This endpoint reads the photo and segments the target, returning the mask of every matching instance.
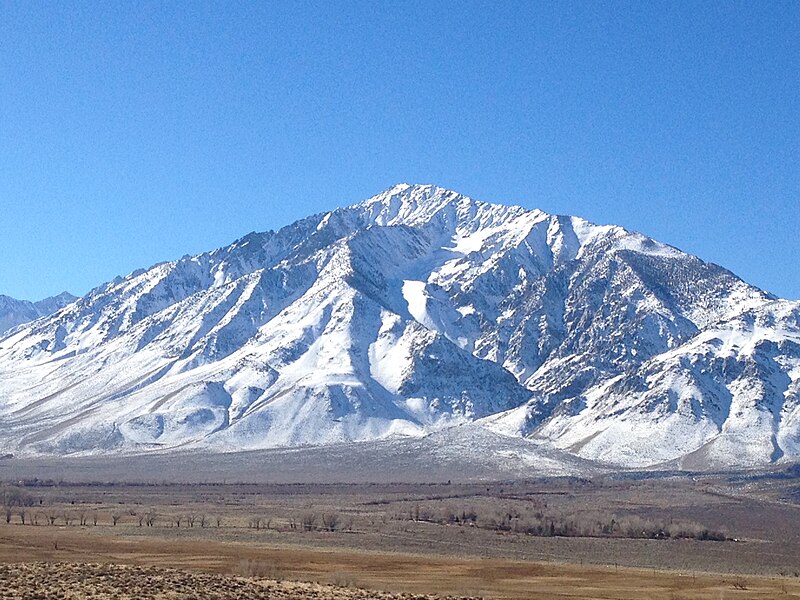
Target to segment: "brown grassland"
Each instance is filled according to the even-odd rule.
[[[487,483],[327,484],[180,484],[72,483],[32,480],[4,484],[2,492],[6,509],[0,521],[0,598],[371,598],[443,596],[499,598],[800,598],[800,481],[789,478],[741,478],[717,476],[641,479],[556,479]]]

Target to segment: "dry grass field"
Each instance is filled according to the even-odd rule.
[[[735,478],[719,476],[642,479],[557,479],[490,483],[380,484],[80,484],[35,480],[5,484],[1,490],[7,506],[0,525],[0,598],[249,598],[384,598],[378,593],[497,598],[649,598],[670,600],[682,598],[800,598],[800,507],[797,503],[798,480],[789,478]],[[703,532],[723,532],[725,541],[710,540]],[[132,587],[139,581],[163,582],[152,588]]]
[[[3,546],[12,551],[2,559],[19,559],[22,553],[47,560],[35,563],[8,562],[0,570],[0,598],[175,598],[298,598],[338,599],[361,598],[423,598],[447,596],[520,599],[576,598],[587,599],[639,599],[800,598],[800,582],[785,578],[680,573],[634,569],[534,563],[508,560],[462,559],[402,554],[279,548],[239,547],[230,544],[170,543],[153,540],[128,540],[88,539],[73,535],[61,535],[46,540],[32,536],[16,542],[3,538]]]

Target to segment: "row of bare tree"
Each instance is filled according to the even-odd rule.
[[[110,512],[95,510],[65,510],[56,506],[38,509],[33,508],[37,503],[34,497],[21,488],[13,486],[0,486],[6,524],[11,524],[15,517],[21,525],[64,525],[97,526],[103,514],[114,527],[127,516],[132,517],[139,527],[152,527],[159,525],[172,527],[203,528],[213,525],[222,527],[222,516],[209,516],[201,512],[191,512],[159,516],[153,508],[141,513],[131,510],[126,513],[118,510]],[[288,523],[289,530],[335,532],[343,527],[339,513],[331,511],[319,514],[311,512],[304,513],[298,517],[291,516]],[[272,529],[273,519],[258,516],[249,519],[248,526],[254,529]],[[352,530],[352,522],[346,527]],[[37,502],[42,505],[42,499]]]
[[[218,515],[211,516],[201,513],[170,514],[161,516],[152,509],[146,512],[128,512],[114,511],[110,513],[99,511],[66,511],[55,508],[40,510],[35,510],[28,507],[17,507],[5,506],[5,522],[11,525],[15,517],[20,525],[30,525],[97,526],[101,519],[101,515],[105,515],[109,524],[115,526],[128,516],[140,527],[153,527],[158,525],[178,528],[182,527],[191,528],[197,527],[204,528],[214,525],[218,528],[222,526],[222,517]],[[290,517],[288,524],[289,530],[310,531],[323,531],[334,532],[342,528],[342,520],[337,512],[330,512],[319,515],[307,512],[299,517]],[[248,520],[248,527],[256,530],[273,528],[273,519],[257,516]],[[347,526],[352,530],[352,525]]]
[[[58,525],[64,525],[69,526],[77,523],[82,526],[93,525],[97,526],[99,519],[99,513],[94,511],[90,512],[63,512],[56,510],[34,510],[30,508],[23,507],[17,508],[6,506],[4,510],[6,524],[12,524],[13,517],[16,516],[20,524],[24,525],[28,524],[33,525],[46,524],[51,526]],[[112,513],[111,518],[114,525],[119,520],[119,516]]]
[[[339,513],[333,512],[323,513],[320,515],[311,512],[302,514],[299,518],[291,515],[288,522],[288,526],[290,530],[314,531],[326,531],[333,532],[342,528],[342,522]],[[272,519],[259,517],[252,517],[248,524],[250,528],[257,529],[271,529],[273,523]],[[352,530],[352,524],[348,527]]]
[[[451,525],[465,525],[498,531],[505,531],[537,536],[582,537],[608,537],[664,539],[689,538],[703,540],[724,541],[730,539],[726,532],[711,529],[691,521],[660,521],[643,518],[637,515],[620,516],[598,512],[567,513],[545,512],[540,506],[530,511],[514,507],[481,510],[476,508],[458,509],[451,506],[439,507],[428,507],[418,505],[409,510],[407,519]],[[395,515],[402,520],[405,515]]]
[[[138,526],[155,527],[159,521],[159,515],[153,510],[138,513],[134,511],[125,512],[115,511],[109,513],[95,510],[89,511],[64,511],[57,508],[37,510],[27,507],[4,506],[5,524],[12,524],[15,517],[21,525],[37,525],[44,524],[52,526],[57,525],[71,526],[75,525],[86,526],[90,525],[97,526],[102,515],[107,515],[108,521],[114,527],[122,521],[126,514],[134,519]],[[220,528],[222,520],[220,516],[210,517],[205,514],[189,513],[191,514],[168,515],[160,519],[161,523],[176,527],[207,527],[213,522]]]

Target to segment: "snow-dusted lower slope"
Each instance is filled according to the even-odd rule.
[[[307,218],[275,232],[250,234],[223,249],[152,267],[102,285],[50,317],[10,331],[0,341],[0,450],[18,453],[89,453],[196,447],[215,451],[326,444],[424,435],[469,422],[597,460],[630,466],[683,460],[688,464],[755,464],[798,457],[796,414],[796,306],[770,297],[721,268],[619,227],[593,225],[580,219],[479,202],[439,187],[399,185],[362,203]]]

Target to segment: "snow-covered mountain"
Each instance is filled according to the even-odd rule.
[[[0,338],[0,451],[54,454],[192,448],[219,451],[322,444],[422,435],[469,422],[478,425],[455,429],[471,436],[482,427],[585,459],[634,466],[673,462],[696,466],[753,465],[800,458],[800,412],[796,409],[800,376],[800,304],[777,300],[722,268],[620,227],[593,225],[581,219],[480,202],[438,187],[400,185],[358,204],[301,220],[276,232],[252,233],[224,248],[136,272],[103,285],[49,317],[15,329]]]
[[[4,295],[0,295],[0,335],[21,324],[30,322],[39,318],[50,315],[78,298],[66,292],[62,292],[61,294],[35,302],[15,299]]]

